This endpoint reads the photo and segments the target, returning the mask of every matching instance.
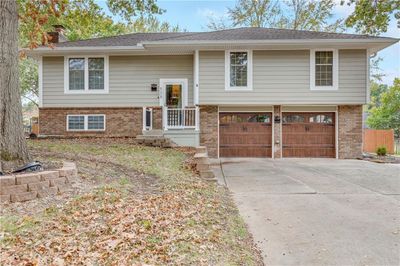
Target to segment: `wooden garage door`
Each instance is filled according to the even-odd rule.
[[[220,113],[220,127],[219,132],[220,136],[219,140],[220,146],[220,157],[271,157],[272,151],[272,118],[271,113]]]
[[[282,139],[283,157],[322,157],[335,158],[335,113],[315,112],[317,113],[282,113]]]

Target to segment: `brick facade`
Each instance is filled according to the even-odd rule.
[[[274,158],[281,158],[282,153],[281,152],[281,127],[282,129],[281,123],[283,122],[277,123],[274,122],[274,129],[273,127],[274,133],[272,142],[272,144],[274,148],[273,153],[274,151]],[[281,106],[279,105],[277,105],[273,107],[273,115],[272,119],[275,120],[273,119],[277,116],[279,116],[282,121],[281,114]]]
[[[162,129],[162,108],[160,107],[153,107],[152,119],[152,128],[157,130]]]
[[[218,121],[219,117],[218,116],[218,106],[200,106],[200,146],[206,146],[208,151],[208,155],[211,157],[218,157],[218,126],[219,128]]]
[[[357,158],[362,155],[362,136],[363,132],[362,123],[362,105],[343,105],[338,107],[338,129],[339,133],[338,140],[339,143],[338,152],[339,159],[348,159]]]
[[[123,137],[134,137],[142,133],[143,123],[143,110],[140,106],[139,108],[39,108],[39,129],[40,135],[63,136],[90,136]],[[106,131],[66,131],[67,115],[71,115],[73,114],[104,114],[106,117]]]

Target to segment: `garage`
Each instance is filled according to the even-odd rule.
[[[335,112],[288,112],[286,113],[282,113],[282,157],[300,157],[323,158],[336,158],[335,143]]]
[[[272,153],[272,114],[268,112],[244,112],[240,113],[219,113],[219,153],[220,157],[271,157]]]

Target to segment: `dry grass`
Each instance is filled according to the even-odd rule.
[[[129,140],[105,140],[44,140],[30,142],[31,151],[42,161],[76,160],[83,185],[90,184],[87,190],[80,191],[71,198],[58,201],[56,205],[47,202],[36,211],[16,209],[7,205],[1,219],[1,264],[16,264],[37,263],[45,265],[54,263],[116,265],[138,264],[219,265],[262,265],[260,253],[255,249],[251,238],[227,190],[214,184],[207,183],[199,179],[184,163],[188,158],[188,151],[137,146]]]

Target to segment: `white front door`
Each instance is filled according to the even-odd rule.
[[[160,86],[162,90],[162,96],[160,100],[160,105],[171,108],[185,108],[188,104],[188,84],[187,79],[160,79]]]

